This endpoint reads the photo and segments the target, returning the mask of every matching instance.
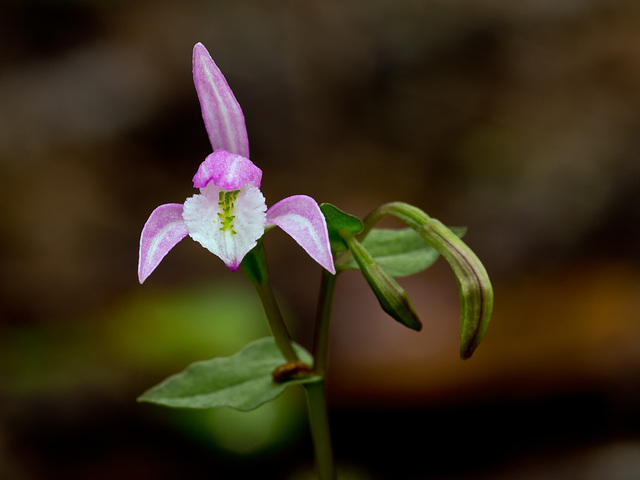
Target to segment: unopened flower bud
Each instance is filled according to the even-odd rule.
[[[422,328],[422,324],[410,301],[407,293],[373,258],[369,252],[357,241],[348,229],[341,229],[340,234],[347,244],[364,277],[376,296],[383,310],[400,323],[419,332]]]

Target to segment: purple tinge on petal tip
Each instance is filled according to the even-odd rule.
[[[232,264],[225,264],[230,271],[233,272],[237,271],[240,266],[240,263],[234,263]]]
[[[241,108],[227,82],[225,78],[202,43],[197,43],[193,50],[193,73],[194,83],[201,106],[202,114],[206,129],[212,146],[214,150],[222,148],[232,153],[240,154],[245,157],[249,157],[249,146],[244,117]]]
[[[316,201],[310,197],[303,195],[297,195],[285,198],[268,209],[267,214],[267,223],[278,226],[293,238],[314,260],[331,273],[335,275],[335,268],[331,251],[326,221]]]
[[[213,182],[217,186],[229,191],[239,189],[248,183],[252,183],[259,189],[262,175],[262,171],[252,163],[249,159],[239,155],[230,153],[225,150],[220,149],[207,156],[205,160],[201,163],[193,179],[194,188],[204,188],[209,182]]]
[[[140,241],[138,272],[139,282],[143,283],[146,279],[156,268],[167,253],[180,241],[188,235],[188,232],[184,221],[182,217],[183,204],[166,204],[158,207],[153,211],[143,228]]]

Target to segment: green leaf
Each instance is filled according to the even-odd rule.
[[[389,274],[394,277],[403,277],[418,273],[432,266],[439,256],[438,252],[423,239],[418,232],[410,228],[404,229],[388,229],[376,228],[371,230],[362,242],[362,246],[367,250],[378,264]],[[348,263],[339,267],[341,269],[359,269],[359,265],[352,257]],[[462,237],[466,232],[466,227],[452,227],[451,229],[458,237]]]
[[[182,372],[170,377],[141,395],[137,400],[171,407],[205,409],[225,406],[244,411],[252,410],[280,395],[288,386],[321,381],[321,376],[311,375],[301,378],[296,378],[278,383],[273,382],[271,374],[276,367],[287,363],[271,336],[252,342],[239,352],[229,357],[224,357],[193,363]],[[300,346],[294,345],[301,360],[311,366],[312,356]]]
[[[363,223],[359,218],[350,214],[344,212],[333,205],[328,203],[322,203],[320,208],[327,222],[328,230],[332,250],[335,254],[349,249],[339,233],[340,229],[346,229],[354,235],[360,232],[363,228]]]

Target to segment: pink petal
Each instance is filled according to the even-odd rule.
[[[212,59],[205,47],[201,43],[197,43],[193,50],[193,72],[194,82],[201,107],[204,122],[213,150],[222,149],[244,156],[249,158],[249,146],[244,117],[240,106],[221,72]]]
[[[201,164],[193,179],[194,188],[204,188],[210,182],[219,187],[229,191],[239,189],[248,183],[252,183],[259,188],[262,175],[262,171],[251,162],[248,158],[220,149],[209,155],[206,158]]]
[[[183,208],[183,204],[166,204],[158,207],[153,211],[143,228],[140,241],[138,275],[140,283],[143,283],[146,279],[155,269],[167,253],[181,240],[188,235],[186,225],[182,217]]]
[[[316,201],[310,197],[302,195],[296,195],[284,199],[274,205],[267,210],[267,224],[276,225],[292,237],[314,260],[331,273],[335,275],[335,268],[331,251],[326,221]]]

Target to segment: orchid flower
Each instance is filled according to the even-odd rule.
[[[214,151],[200,165],[193,179],[193,187],[200,189],[200,193],[189,198],[182,204],[163,204],[153,211],[143,228],[140,241],[138,272],[139,282],[143,283],[170,250],[187,235],[220,258],[231,271],[236,271],[244,257],[255,245],[269,227],[278,226],[293,238],[314,260],[331,273],[335,274],[326,221],[316,201],[306,195],[297,195],[286,198],[267,209],[264,197],[259,188],[263,172],[249,160],[248,138],[242,111],[224,77],[203,45],[199,42],[193,49],[193,75],[206,129]]]

